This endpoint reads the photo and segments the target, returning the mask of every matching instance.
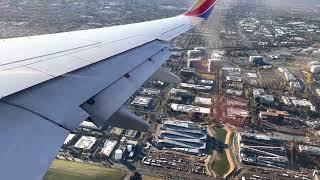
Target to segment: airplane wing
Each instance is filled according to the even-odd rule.
[[[108,124],[145,131],[149,128],[145,122],[122,107],[126,100],[146,81],[151,77],[156,80],[163,80],[168,82],[179,83],[179,78],[160,66],[170,57],[168,41],[192,28],[208,17],[217,0],[198,0],[192,8],[185,14],[170,18],[140,23],[80,31],[34,36],[0,40],[0,112],[1,116],[0,139],[2,146],[0,152],[0,179],[41,179],[46,172],[67,135],[78,127],[81,122],[89,118],[98,126]]]

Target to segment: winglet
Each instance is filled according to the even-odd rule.
[[[200,17],[206,19],[210,16],[210,15],[215,5],[217,0],[197,0],[197,1],[193,6],[193,7],[189,9],[190,10],[183,15],[190,16]]]

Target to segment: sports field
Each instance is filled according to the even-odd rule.
[[[52,164],[47,174],[44,178],[44,180],[106,180],[104,179],[113,180],[122,180],[125,176],[127,174],[123,171],[116,169],[112,169],[93,165],[68,161],[60,160],[55,160]]]

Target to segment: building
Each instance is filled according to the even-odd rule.
[[[202,54],[201,50],[188,50],[187,53],[188,59],[191,59],[198,58],[202,56]]]
[[[194,103],[204,105],[211,105],[212,104],[211,99],[211,98],[196,97],[195,96],[195,100]]]
[[[141,95],[154,96],[159,96],[159,95],[161,92],[161,90],[149,88],[142,88],[140,92]]]
[[[320,65],[312,65],[310,68],[310,72],[314,74],[320,73]]]
[[[316,92],[319,97],[320,95],[320,89],[316,89]]]
[[[93,130],[101,130],[101,127],[97,127],[93,122],[85,121],[83,121],[80,125],[81,129],[82,128]]]
[[[182,83],[181,82],[180,87],[188,89],[196,90],[199,91],[199,90],[202,91],[210,91],[212,88],[212,86],[198,85],[186,83]]]
[[[173,95],[178,96],[184,94],[189,94],[189,92],[187,90],[183,89],[172,88],[170,91],[170,94]]]
[[[242,96],[243,92],[244,91],[229,89],[227,89],[226,92],[228,94],[238,96]]]
[[[238,141],[240,149],[240,161],[245,164],[256,166],[259,166],[271,168],[276,168],[280,169],[287,168],[289,165],[285,143],[283,141],[261,134],[239,133],[238,137]]]
[[[145,108],[149,107],[150,104],[152,100],[153,99],[149,97],[137,96],[131,103],[131,105],[143,107],[145,107]]]
[[[195,113],[206,114],[210,114],[210,108],[206,108],[202,107],[189,105],[179,104],[172,103],[171,105],[171,109],[175,111],[187,113]]]
[[[311,145],[299,145],[299,147],[298,148],[300,153],[304,153],[314,155],[320,156],[320,147]]]
[[[256,101],[257,101],[263,104],[272,105],[274,102],[274,97],[271,95],[265,94],[265,90],[264,89],[256,88],[258,89],[253,89],[253,95]]]
[[[96,138],[95,137],[87,136],[82,136],[77,142],[75,145],[75,148],[90,150],[93,145],[95,144],[96,140]]]
[[[125,137],[131,138],[135,138],[137,136],[138,132],[139,131],[131,130],[126,130],[125,135]]]
[[[75,134],[69,134],[65,140],[64,143],[64,145],[68,144],[75,136]]]
[[[100,151],[101,155],[108,157],[109,157],[114,149],[118,142],[114,140],[107,140],[104,144],[104,146],[101,151],[101,153]]]
[[[161,125],[160,129],[160,133],[157,141],[158,145],[164,148],[167,148],[179,151],[183,151],[189,153],[195,154],[204,153],[206,146],[207,132],[198,124],[188,121],[171,120],[167,120]]]
[[[242,78],[237,76],[226,76],[226,81],[240,82],[242,82]]]
[[[261,120],[265,120],[276,124],[280,122],[282,122],[287,118],[289,117],[289,113],[286,111],[281,111],[270,109],[266,110],[268,111],[262,111],[259,113],[259,117]]]
[[[213,85],[214,83],[214,81],[210,80],[201,80],[200,83],[204,85]]]
[[[249,58],[249,62],[250,62],[256,65],[263,65],[264,64],[264,60],[262,56],[250,56]]]

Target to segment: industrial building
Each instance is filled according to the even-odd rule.
[[[285,143],[280,140],[271,138],[271,137],[265,135],[257,134],[240,133],[238,136],[238,140],[240,149],[240,161],[245,164],[256,166],[261,166],[266,167],[283,169],[288,167],[289,163]]]
[[[102,156],[104,156],[109,157],[114,149],[118,142],[114,140],[107,140],[104,144],[104,146],[101,151],[102,152],[100,152]]]
[[[162,147],[194,154],[199,154],[203,153],[206,148],[206,144],[207,134],[205,130],[199,125],[195,123],[187,121],[170,120],[166,120],[161,126],[160,129],[160,133],[157,141],[158,145]]]
[[[171,105],[171,109],[175,111],[187,113],[195,113],[206,114],[210,114],[210,108],[206,108],[202,107],[189,105],[179,104],[172,103]]]
[[[90,150],[93,145],[95,144],[96,140],[96,138],[95,137],[87,136],[82,136],[77,142],[75,145],[75,148]]]

